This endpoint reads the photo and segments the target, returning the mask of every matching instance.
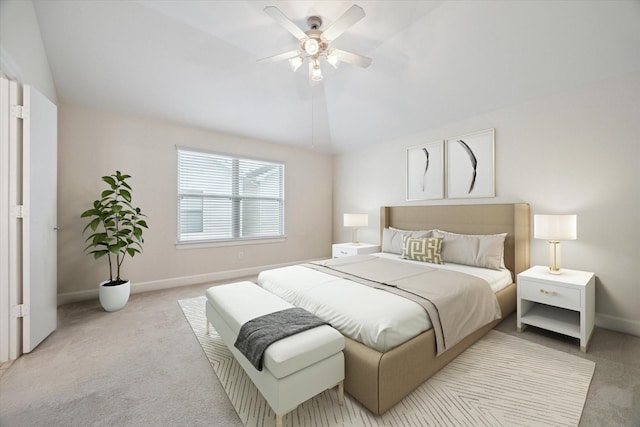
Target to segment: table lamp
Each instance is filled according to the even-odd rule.
[[[534,238],[539,239],[545,239],[549,241],[550,247],[550,262],[549,271],[553,274],[561,274],[560,265],[560,241],[565,240],[577,240],[577,216],[572,214],[570,215],[534,215]]]
[[[359,245],[357,233],[359,227],[364,227],[368,226],[368,214],[344,214],[344,227],[353,227],[352,234],[352,245]]]

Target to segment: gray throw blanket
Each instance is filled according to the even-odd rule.
[[[295,307],[271,313],[252,319],[242,325],[234,345],[252,364],[258,371],[262,371],[263,365],[263,355],[269,345],[279,340],[304,331],[309,329],[328,324],[313,314],[301,308]]]

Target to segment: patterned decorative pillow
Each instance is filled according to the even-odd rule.
[[[438,264],[443,264],[441,253],[443,237],[418,238],[403,236],[402,256],[403,258]]]

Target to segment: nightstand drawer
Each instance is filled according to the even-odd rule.
[[[378,245],[363,243],[359,244],[345,243],[341,243],[337,244],[332,244],[332,258],[338,258],[350,256],[366,254],[370,254],[380,252],[380,246]]]
[[[581,311],[581,306],[580,290],[561,286],[557,286],[552,284],[527,280],[522,280],[519,282],[521,299],[527,300],[567,309]]]
[[[343,245],[337,246],[333,248],[333,258],[337,258],[341,257],[358,255],[358,248],[355,246],[351,246]]]

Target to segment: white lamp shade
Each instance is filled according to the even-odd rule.
[[[554,241],[569,240],[577,240],[577,215],[534,215],[534,238]]]
[[[299,56],[289,59],[289,62],[291,67],[294,72],[298,70],[303,63],[303,59]]]
[[[344,214],[344,227],[364,227],[368,226],[368,214]]]
[[[318,61],[313,61],[309,63],[309,66],[310,80],[317,82],[321,81],[323,78],[322,72]]]
[[[327,62],[331,65],[332,65],[334,69],[337,69],[338,68],[339,60],[338,56],[333,52],[332,52],[327,55]]]

